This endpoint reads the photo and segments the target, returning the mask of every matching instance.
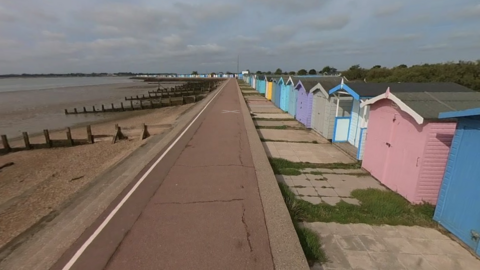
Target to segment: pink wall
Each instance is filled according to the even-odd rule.
[[[448,123],[428,122],[419,126],[412,117],[401,110],[390,100],[382,100],[371,105],[370,117],[363,162],[362,166],[387,187],[403,196],[411,202],[418,203],[424,200],[435,204],[442,178],[448,156],[449,147],[455,130],[455,123]]]
[[[416,189],[417,191],[416,195],[413,201],[420,203],[422,200],[436,205],[440,188],[443,178],[449,154],[450,148],[454,135],[457,123],[455,122],[433,122],[428,125],[429,131],[426,137],[426,142],[419,179]]]

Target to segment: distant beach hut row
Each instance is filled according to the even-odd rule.
[[[464,242],[480,256],[480,93],[454,83],[369,83],[361,81],[349,81],[340,77],[246,75],[242,79],[281,109],[295,117],[299,122],[328,139],[362,162],[362,167],[368,171],[383,184],[413,203],[426,202],[437,205],[434,219]]]

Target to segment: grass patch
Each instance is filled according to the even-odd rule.
[[[280,158],[269,158],[271,166],[278,169],[283,168],[292,168],[300,170],[305,169],[312,168],[335,169],[358,169],[361,167],[360,163],[335,163],[323,164],[319,164],[304,162],[292,162],[288,160]],[[310,175],[315,173],[308,172]],[[321,172],[316,172],[317,174]]]
[[[266,118],[254,118],[255,121],[296,121],[295,119],[291,118],[280,119]]]
[[[295,176],[301,175],[303,173],[300,170],[292,168],[281,168],[277,170],[274,169],[274,173],[278,175],[282,175]]]
[[[324,251],[321,247],[321,243],[319,238],[314,232],[307,228],[301,227],[298,224],[294,223],[294,226],[304,253],[309,264],[311,267],[316,262],[326,263],[327,259],[326,255]]]
[[[322,222],[335,222],[343,224],[356,223],[362,223],[374,225],[381,225],[386,224],[395,226],[396,225],[412,226],[416,225],[426,227],[435,227],[436,225],[432,218],[434,213],[434,206],[426,203],[415,205],[410,204],[406,199],[391,191],[385,191],[376,189],[354,190],[351,197],[358,199],[361,203],[360,205],[354,205],[341,201],[337,205],[333,206],[323,203],[316,205],[311,204],[305,201],[296,199],[294,194],[290,190],[287,185],[280,183],[280,188],[284,197],[287,207],[291,212],[292,219],[299,221],[313,222],[317,221]]]

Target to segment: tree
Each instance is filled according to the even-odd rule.
[[[317,73],[318,72],[314,69],[310,69],[312,70],[309,70],[308,74],[311,75],[316,75]]]
[[[262,72],[261,71],[257,71],[256,74],[262,74]]]
[[[271,75],[272,73],[273,72],[269,71],[265,73],[268,75]]]
[[[408,66],[404,64],[400,64],[402,65],[397,66],[397,68],[408,68]]]
[[[300,75],[307,75],[307,70],[306,69],[302,69],[298,71],[297,74]]]
[[[281,75],[283,73],[282,69],[278,68],[275,72],[276,75]]]
[[[292,75],[296,75],[296,72],[295,71],[291,71],[287,74]]]
[[[381,68],[381,65],[376,65],[372,67],[372,69],[376,69]]]
[[[324,73],[329,74],[332,72],[332,68],[330,66],[326,66],[320,71],[318,72],[321,74],[326,74]]]
[[[283,72],[283,75],[288,75],[288,72],[284,71],[286,72]]]
[[[198,75],[198,72],[196,71],[194,71],[190,74],[194,75]]]

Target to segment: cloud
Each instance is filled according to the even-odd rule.
[[[42,36],[46,38],[47,39],[57,39],[55,40],[61,39],[65,39],[65,34],[60,33],[56,33],[48,31],[49,30],[46,30],[42,31]]]
[[[1,6],[0,7],[0,23],[9,23],[14,22],[16,19],[16,17],[10,13],[7,9]],[[1,24],[0,25],[1,27]]]
[[[393,15],[397,13],[403,8],[403,4],[398,2],[397,3],[393,3],[389,5],[378,7],[374,12],[374,16],[379,17],[387,17],[391,15]]]
[[[480,20],[480,4],[478,4],[472,7],[467,7],[463,8],[459,11],[455,13],[453,17],[456,19],[464,20],[465,19],[473,19]]]
[[[206,0],[201,3],[193,0],[120,0],[89,0],[75,1],[53,0],[46,1],[30,0],[15,1],[0,0],[0,58],[2,62],[2,73],[44,72],[113,72],[129,70],[137,72],[176,72],[236,70],[236,55],[240,55],[240,69],[269,70],[280,67],[284,70],[294,70],[329,65],[341,70],[357,63],[368,67],[378,64],[385,66],[408,65],[424,62],[439,62],[451,60],[474,60],[478,58],[478,48],[480,37],[477,33],[480,6],[473,0],[436,0],[434,5],[427,1],[409,0],[399,1],[389,4],[382,0],[306,0],[302,1],[280,0],[232,0],[228,1]]]
[[[420,34],[402,34],[404,35],[399,35],[383,37],[380,40],[384,42],[406,42],[416,40],[421,38],[423,36]]]
[[[262,4],[267,7],[271,9],[280,10],[288,12],[296,13],[304,11],[318,10],[328,5],[332,0],[304,0],[300,1],[284,0],[247,0],[246,2],[250,4]]]
[[[441,50],[445,49],[450,48],[450,45],[446,44],[431,44],[427,45],[424,45],[418,48],[422,51],[428,51]]]
[[[335,30],[339,30],[343,28],[349,24],[350,22],[350,18],[348,15],[342,14],[340,15],[334,15],[324,18],[318,18],[314,20],[307,22],[306,25],[318,31]]]

